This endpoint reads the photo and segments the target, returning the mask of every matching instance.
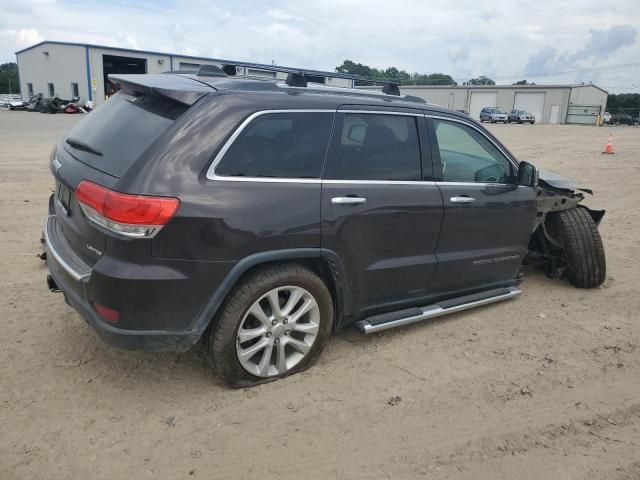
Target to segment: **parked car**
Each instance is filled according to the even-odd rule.
[[[609,124],[616,125],[633,125],[636,123],[634,119],[631,115],[625,114],[611,114],[611,118],[610,119]]]
[[[26,110],[26,103],[21,100],[17,100],[8,96],[5,98],[0,98],[0,108],[1,108],[13,111],[14,110]]]
[[[49,163],[56,183],[43,233],[50,290],[63,292],[66,300],[106,342],[125,349],[186,351],[202,339],[210,364],[229,385],[242,388],[302,371],[313,363],[333,332],[351,325],[367,334],[507,299],[520,295],[522,262],[541,264],[552,278],[567,277],[577,288],[596,288],[605,280],[605,255],[597,226],[605,212],[590,209],[580,203],[591,190],[552,174],[540,173],[533,164],[519,160],[492,134],[467,115],[395,94],[307,85],[305,76],[291,74],[287,82],[224,76],[209,77],[185,74],[111,75],[121,90],[80,122],[55,146]]]
[[[507,113],[503,110],[496,107],[484,107],[480,113],[480,122],[488,121],[492,123],[502,122],[507,123],[508,119]]]
[[[527,111],[523,110],[512,110],[508,116],[508,123],[515,122],[521,124],[526,122],[531,124],[535,124],[535,116],[531,113]]]

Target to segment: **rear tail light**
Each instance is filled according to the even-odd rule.
[[[173,217],[178,208],[180,203],[177,198],[148,196],[126,194],[114,191],[100,185],[84,180],[77,187],[75,191],[76,198],[87,218],[91,221],[110,231],[129,237],[139,238],[152,237]]]

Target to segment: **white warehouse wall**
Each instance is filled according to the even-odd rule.
[[[483,105],[481,106],[496,106],[508,112],[514,108],[517,93],[544,93],[544,105],[542,111],[542,117],[535,120],[541,123],[549,123],[551,112],[554,105],[559,107],[558,123],[565,123],[569,98],[572,87],[568,85],[510,86],[415,86],[409,85],[400,87],[401,93],[419,97],[432,104],[455,110],[463,110],[469,114],[473,93],[482,93],[493,94],[495,99],[495,105]],[[367,87],[358,88],[380,90],[380,87]],[[606,104],[606,92],[604,100]],[[476,114],[474,119],[478,120]]]
[[[34,94],[42,93],[46,98],[48,94],[48,83],[54,83],[54,93],[64,99],[70,99],[72,95],[71,83],[78,83],[79,93],[82,102],[86,102],[89,96],[87,80],[84,46],[49,44],[43,44],[16,55],[19,69],[21,95],[24,100],[28,100],[28,83],[32,83]]]
[[[153,54],[131,50],[124,51],[116,49],[89,47],[89,59],[90,71],[92,86],[94,81],[96,86],[92,96],[96,106],[104,102],[105,100],[103,61],[103,55],[109,55],[142,59],[146,59],[146,65],[147,73],[161,73],[170,69],[170,55],[158,54]]]
[[[21,92],[24,100],[28,99],[28,84],[32,83],[34,94],[41,93],[45,96],[49,96],[47,83],[54,83],[54,94],[69,100],[72,96],[72,83],[78,83],[78,91],[82,104],[91,98],[97,106],[105,101],[103,62],[103,55],[145,59],[147,73],[159,73],[180,68],[180,63],[223,66],[224,61],[215,59],[192,57],[167,53],[141,51],[94,45],[72,44],[61,42],[43,42],[16,53],[19,72]],[[332,86],[351,87],[351,80],[332,78],[327,78],[326,84]],[[286,79],[287,73],[276,72],[276,78]],[[272,76],[271,72],[265,72],[265,76]],[[240,74],[248,69],[240,68]],[[257,64],[254,70],[261,69]]]
[[[601,110],[601,114],[603,114],[605,110],[608,95],[607,92],[593,85],[586,85],[582,86],[576,86],[571,89],[570,102],[572,104],[577,105],[600,106]]]

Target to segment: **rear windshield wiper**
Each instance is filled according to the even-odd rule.
[[[94,154],[95,155],[102,156],[103,154],[95,149],[89,145],[78,140],[72,138],[68,138],[64,141],[73,148],[79,150]]]

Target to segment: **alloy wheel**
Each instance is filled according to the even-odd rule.
[[[236,337],[236,352],[238,360],[243,368],[252,375],[263,377],[279,376],[286,373],[302,361],[310,351],[318,335],[320,323],[320,310],[316,299],[304,288],[297,286],[282,286],[270,290],[253,303],[246,312],[239,326]]]

